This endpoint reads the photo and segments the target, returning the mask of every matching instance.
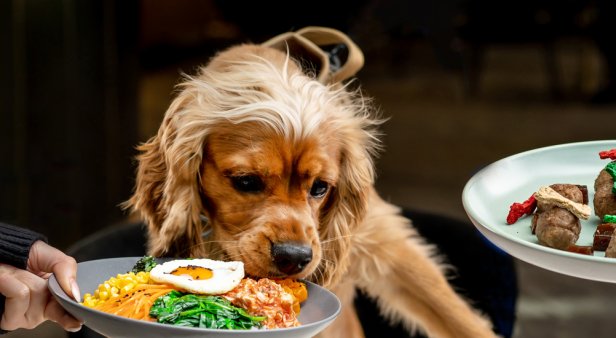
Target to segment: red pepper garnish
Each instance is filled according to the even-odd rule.
[[[600,158],[603,159],[607,159],[616,160],[616,149],[612,149],[610,150],[604,151],[600,151],[599,154]]]
[[[516,222],[520,218],[525,215],[529,215],[533,213],[536,207],[537,203],[533,193],[527,200],[522,203],[515,202],[510,206],[510,210],[506,218],[507,224],[512,224]]]

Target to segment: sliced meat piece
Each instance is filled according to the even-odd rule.
[[[612,236],[616,227],[616,223],[603,223],[598,225],[593,237],[593,249],[597,251],[605,251],[610,243]]]
[[[605,252],[605,257],[616,258],[616,232],[614,232],[607,248]]]
[[[595,193],[593,201],[594,203],[595,214],[602,220],[606,214],[612,215],[616,215],[616,195],[611,191],[614,185],[614,181],[610,174],[606,170],[602,170],[599,174],[595,181],[594,187],[595,189]]]
[[[558,249],[565,250],[570,246],[575,244],[578,240],[581,229],[581,225],[579,219],[569,211],[562,208],[556,207],[537,214],[536,221],[535,232],[540,243],[547,246]]]
[[[577,242],[581,229],[581,224],[579,218],[568,210],[550,203],[546,203],[538,200],[537,205],[537,210],[531,222],[531,226],[538,239],[540,244],[548,246],[557,249],[566,250]],[[580,186],[573,184],[554,184],[549,186],[559,194],[572,201],[578,203],[583,203],[585,199],[583,190]]]

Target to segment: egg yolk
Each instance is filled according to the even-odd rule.
[[[213,271],[207,268],[205,268],[200,266],[190,265],[179,267],[173,270],[170,274],[174,275],[179,276],[187,275],[191,277],[195,280],[202,280],[209,279],[213,277]]]

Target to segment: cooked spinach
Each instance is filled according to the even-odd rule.
[[[150,316],[157,319],[158,322],[176,325],[193,327],[223,329],[250,329],[254,327],[260,327],[265,317],[253,316],[247,313],[244,309],[233,306],[227,299],[217,296],[199,295],[182,293],[174,290],[167,294],[158,298],[151,307],[150,312]]]

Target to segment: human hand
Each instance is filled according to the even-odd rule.
[[[81,328],[81,323],[65,311],[50,293],[47,287],[47,280],[53,272],[60,285],[67,294],[79,302],[81,297],[76,281],[77,264],[74,259],[42,241],[37,241],[32,246],[29,254],[27,270],[19,269],[9,265],[0,264],[0,293],[6,297],[5,310],[0,321],[0,328],[4,330],[14,330],[20,328],[32,329],[48,319],[56,322],[66,330],[75,332]]]

